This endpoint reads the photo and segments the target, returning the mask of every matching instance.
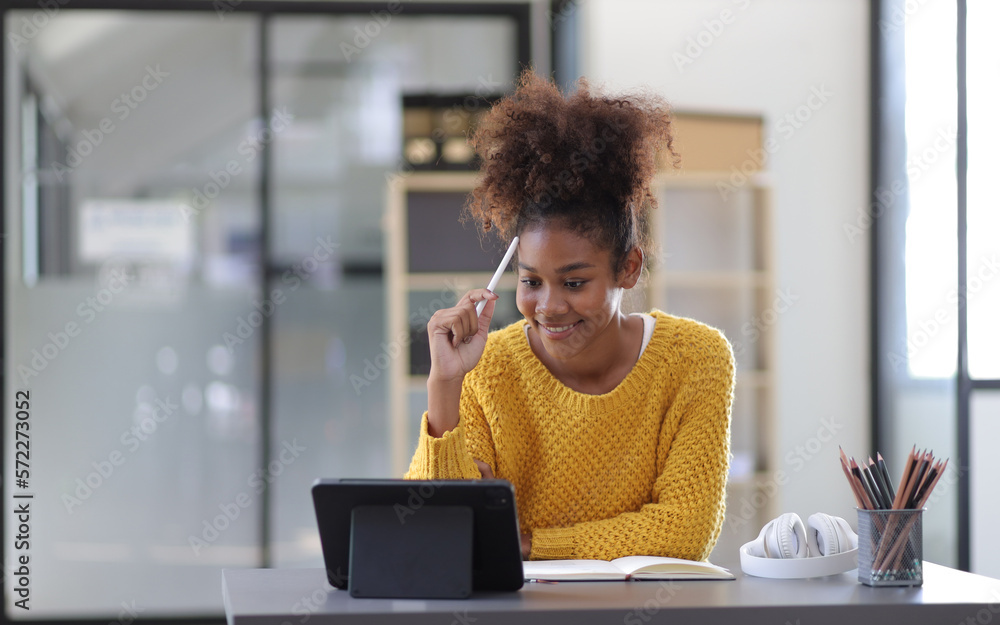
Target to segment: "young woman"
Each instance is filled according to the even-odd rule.
[[[676,318],[657,310],[628,316],[620,310],[624,291],[635,286],[650,251],[646,225],[648,211],[656,205],[649,187],[662,149],[673,157],[671,117],[666,103],[656,96],[633,95],[613,97],[594,92],[584,80],[570,97],[533,72],[524,73],[515,92],[494,106],[471,139],[483,163],[483,177],[470,198],[469,211],[486,231],[495,228],[504,239],[520,236],[515,262],[519,280],[516,297],[523,320],[488,335],[497,295],[483,288],[468,292],[451,308],[437,311],[428,324],[432,364],[428,384],[429,403],[407,479],[498,478],[509,480],[515,486],[524,557],[534,559],[612,558],[639,554],[704,559],[710,554],[722,526],[730,444],[729,425],[734,379],[732,348],[719,331],[690,319]],[[476,317],[475,304],[487,300],[482,316]]]

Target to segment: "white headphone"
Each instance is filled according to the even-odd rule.
[[[743,545],[740,550],[741,564],[744,572],[756,576],[778,578],[797,578],[822,576],[845,572],[857,566],[858,536],[843,518],[816,512],[808,518],[808,530],[796,513],[786,513],[764,525],[756,539]]]

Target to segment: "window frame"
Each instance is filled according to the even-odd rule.
[[[900,260],[901,245],[905,244],[905,216],[898,211],[886,210],[873,215],[870,243],[871,357],[871,436],[875,450],[887,445],[892,438],[892,388],[954,390],[956,450],[955,466],[958,473],[957,508],[957,567],[968,572],[971,562],[970,528],[971,524],[970,491],[971,456],[970,404],[976,390],[1000,390],[1000,379],[971,378],[968,365],[968,312],[965,306],[957,306],[957,367],[955,377],[937,380],[917,379],[892,371],[885,356],[892,350],[893,332],[905,325],[905,299],[900,309],[898,277],[905,267]],[[870,128],[870,197],[875,207],[876,190],[895,179],[905,159],[905,132],[899,112],[905,100],[903,29],[883,30],[883,21],[904,12],[904,0],[870,0],[871,83]],[[959,301],[965,301],[968,287],[967,202],[968,144],[967,93],[967,0],[956,0],[957,137],[956,141],[957,285]],[[905,207],[906,195],[898,205]]]

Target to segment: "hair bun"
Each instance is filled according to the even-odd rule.
[[[529,69],[522,73],[514,92],[500,100],[484,115],[470,141],[482,161],[482,177],[469,198],[466,209],[484,231],[494,228],[508,241],[525,223],[552,218],[565,219],[569,225],[584,230],[583,223],[602,228],[599,234],[606,244],[620,238],[613,246],[645,243],[646,212],[657,204],[649,187],[658,167],[658,153],[665,148],[674,158],[672,118],[668,103],[660,96],[640,93],[612,96],[594,92],[585,78],[578,81],[576,92],[564,96],[556,85]]]

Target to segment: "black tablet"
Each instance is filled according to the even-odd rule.
[[[459,542],[471,540],[472,587],[476,590],[515,591],[523,586],[523,570],[520,546],[520,534],[512,485],[505,480],[396,480],[374,479],[320,479],[313,484],[312,491],[323,555],[329,582],[335,588],[348,589],[351,579],[352,524],[370,534],[373,530],[368,529],[379,522],[375,513],[382,509],[388,516],[387,525],[413,527],[424,524],[432,530],[460,522],[471,513],[471,536],[462,539],[459,531],[454,538]],[[399,565],[390,558],[381,558],[386,566]],[[456,520],[454,512],[462,513]]]

